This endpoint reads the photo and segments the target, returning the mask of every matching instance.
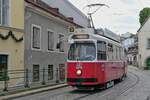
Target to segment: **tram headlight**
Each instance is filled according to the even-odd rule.
[[[76,72],[77,75],[81,75],[82,73],[82,72],[79,68]]]

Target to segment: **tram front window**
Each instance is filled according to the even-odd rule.
[[[96,51],[95,44],[93,43],[73,43],[72,45],[71,43],[70,49],[68,54],[68,58],[69,60],[73,60],[88,61],[93,61],[96,57]]]

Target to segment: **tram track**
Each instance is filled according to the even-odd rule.
[[[124,81],[117,84],[113,87],[108,89],[101,89],[93,91],[81,90],[74,89],[69,87],[70,86],[59,89],[61,90],[56,90],[52,91],[39,94],[33,96],[36,96],[34,97],[41,95],[40,99],[41,98],[45,98],[44,97],[47,96],[46,98],[50,98],[48,99],[42,99],[45,100],[92,100],[94,97],[94,100],[95,100],[95,97],[98,100],[116,100],[119,96],[123,95],[129,91],[137,85],[135,84],[138,84],[140,80],[138,75],[134,74],[133,72],[129,72],[128,75],[128,76]],[[18,100],[20,100],[19,97]]]
[[[132,72],[129,73],[131,73],[135,76],[136,80],[134,84],[131,85],[125,89],[124,88],[124,92],[123,90],[119,95],[119,96],[122,95],[127,91],[133,88],[138,84],[140,80],[139,76]]]
[[[126,92],[127,94],[130,90],[131,89],[135,87],[139,82],[140,81],[139,76],[131,72],[129,72],[130,76],[129,74],[128,81],[124,81],[123,80],[124,84],[120,83],[112,88],[112,92],[111,90],[107,92],[101,96],[100,97],[100,98],[104,97],[102,98],[106,98],[104,99],[103,100],[107,99],[105,100],[115,100],[119,97],[125,94]]]
[[[124,84],[122,84],[122,82],[117,84],[112,88],[107,89],[105,90],[101,89],[96,91],[87,91],[75,90],[67,91],[60,93],[54,94],[50,96],[50,97],[54,98],[53,97],[62,95],[64,98],[64,96],[68,97],[72,97],[73,98],[68,100],[81,100],[91,96],[93,96],[97,94],[98,94],[99,98],[105,98],[107,97],[107,99],[108,100],[114,100],[118,97],[122,95],[131,89],[137,85],[135,84],[138,84],[140,80],[139,79],[138,75],[135,74],[131,72],[129,72],[130,76],[124,81],[123,80]],[[115,92],[115,90],[120,90],[115,94],[113,94],[112,97],[109,98],[111,99],[108,99],[109,96],[111,96],[111,95],[111,94]],[[131,82],[128,82],[129,79]],[[120,88],[117,87],[121,87],[122,88]],[[117,89],[115,88],[119,88],[118,89]],[[104,100],[106,99],[102,99]],[[78,95],[80,96],[77,96]]]
[[[134,76],[134,78],[131,82],[127,83],[129,82],[126,82],[123,84],[120,83],[118,84],[113,88],[111,88],[108,90],[101,91],[92,93],[79,97],[73,100],[79,100],[89,97],[93,95],[93,96],[97,94],[98,94],[99,99],[102,98],[103,98],[103,100],[106,100],[104,99],[108,100],[114,100],[118,98],[120,96],[125,94],[123,93],[125,93],[136,86],[136,84],[138,84],[140,80],[138,75],[135,74],[131,72],[128,73],[132,74],[132,79]],[[115,93],[117,86],[118,87],[124,87],[122,88],[123,89],[119,88],[116,90],[120,90],[116,92],[118,93]],[[113,94],[114,92],[115,94]]]
[[[96,91],[93,92],[93,91],[84,91],[84,90],[72,90],[67,92],[57,93],[57,94],[50,95],[50,98],[53,98],[55,96],[57,97],[57,96],[61,96],[61,95],[64,97],[66,96],[66,97],[73,97],[71,100],[80,100],[80,99],[90,96],[90,95],[93,95],[93,94],[97,93]],[[79,95],[78,97],[77,95]],[[63,100],[63,99],[60,99]],[[77,97],[76,96],[77,96]],[[70,100],[70,99],[69,100]]]

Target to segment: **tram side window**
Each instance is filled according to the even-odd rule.
[[[125,49],[121,48],[121,52],[122,60],[124,59],[124,50]]]
[[[100,60],[106,60],[107,59],[106,50],[106,42],[100,41],[98,41],[97,44],[97,59]]]
[[[117,46],[114,46],[114,60],[118,60],[118,51],[119,53],[118,48]]]
[[[121,61],[122,59],[122,54],[121,56],[122,51],[120,46],[119,48],[119,56]]]
[[[116,48],[116,60],[119,60],[119,49],[117,45]]]
[[[108,44],[108,58],[109,60],[113,60],[113,45],[109,43]]]

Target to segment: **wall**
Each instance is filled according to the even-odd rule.
[[[142,68],[146,67],[146,63],[145,63],[147,58],[150,57],[150,49],[147,49],[147,39],[150,39],[150,27],[149,29],[150,23],[150,18],[139,31],[138,34],[138,40],[139,52],[138,56],[139,54],[139,62],[138,60],[139,64],[139,67]]]
[[[9,71],[16,70],[24,70],[24,40],[19,42],[16,42],[11,35],[9,38],[5,40],[4,40],[0,38],[0,54],[7,54],[8,56],[8,69]],[[9,26],[0,26],[0,34],[4,36],[8,35],[9,31],[12,31],[13,35],[18,39],[23,37],[24,35],[24,0],[10,0],[10,6],[9,4],[10,11],[9,16]],[[23,84],[21,83],[25,80],[22,78],[18,79],[10,79],[9,81],[9,85],[7,86],[13,86],[19,84]],[[9,73],[9,78],[17,77],[20,76],[20,77],[24,77],[24,73],[20,74],[11,75]],[[2,85],[2,83],[4,82],[0,82],[0,87],[5,85]]]
[[[14,28],[23,29],[24,29],[24,0],[10,0],[11,4],[10,9],[12,10],[10,12],[11,16],[11,20],[10,24],[12,24],[10,26]]]
[[[46,12],[42,11],[39,12],[34,9],[34,10],[29,7],[26,7],[25,17],[29,19],[26,19],[25,30],[25,63],[25,67],[29,69],[29,70],[33,70],[33,64],[38,64],[40,65],[40,69],[46,68],[47,70],[48,65],[54,64],[54,78],[55,79],[51,80],[55,82],[56,78],[55,71],[57,70],[55,69],[59,67],[59,64],[65,64],[68,46],[67,43],[67,39],[69,35],[68,30],[68,25],[60,22],[50,17],[46,16],[43,14],[41,14]],[[36,50],[32,49],[32,44],[31,46],[32,40],[31,42],[32,34],[32,29],[31,29],[33,24],[37,25],[41,27],[41,48],[40,50]],[[48,51],[48,45],[47,30],[49,29],[53,31],[55,36],[54,40],[54,44],[55,46],[54,51]],[[58,42],[58,34],[60,33],[65,35],[65,39],[64,39],[65,44],[64,49],[65,47],[65,52],[60,52],[58,51],[60,50],[56,49],[56,45]],[[30,82],[32,82],[32,72],[30,75]],[[42,76],[41,74],[40,81],[38,82],[42,81]],[[47,80],[47,77],[46,78]]]

